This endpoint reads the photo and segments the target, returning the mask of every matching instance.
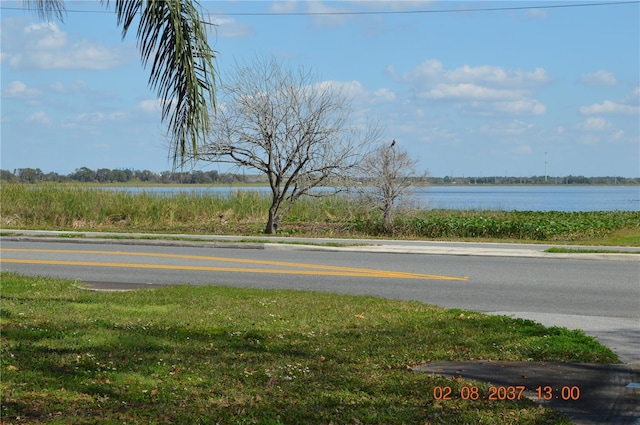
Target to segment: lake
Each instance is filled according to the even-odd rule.
[[[438,209],[453,209],[460,210],[471,209],[508,211],[512,210],[559,211],[640,211],[640,186],[590,186],[556,185],[552,186],[516,185],[495,186],[479,185],[434,185],[414,188],[414,198],[427,208]],[[210,187],[182,185],[179,186],[125,187],[110,187],[109,190],[119,190],[131,192],[145,192],[162,196],[171,196],[178,193],[217,194],[226,194],[240,190],[268,192],[268,187],[235,187],[214,186]]]
[[[426,200],[430,208],[465,209],[513,210],[558,211],[611,211],[615,210],[640,211],[640,186],[572,186],[568,185],[556,186],[524,186],[508,185],[506,186],[435,186],[420,188],[416,191],[420,198]]]

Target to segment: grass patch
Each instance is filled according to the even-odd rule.
[[[638,231],[638,227],[627,226],[627,227],[612,230],[608,236],[604,240],[602,245],[615,246],[640,246],[640,231]]]
[[[544,327],[531,321],[430,306],[423,303],[297,291],[178,286],[160,289],[112,293],[85,291],[72,281],[1,274],[2,419],[8,423],[33,423],[248,424],[347,424],[468,423],[521,424],[570,423],[554,412],[528,400],[491,402],[486,400],[438,402],[431,399],[435,385],[450,385],[455,389],[470,382],[410,373],[408,368],[422,362],[477,359],[582,362],[617,362],[616,355],[580,331]]]
[[[624,251],[605,249],[592,249],[570,248],[556,247],[552,247],[545,250],[545,252],[554,253],[595,253],[630,254],[640,254],[640,251]]]

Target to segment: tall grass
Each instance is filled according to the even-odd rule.
[[[4,228],[102,229],[162,231],[226,231],[240,230],[259,231],[266,220],[270,199],[269,194],[251,191],[238,191],[227,194],[180,193],[173,196],[159,196],[143,191],[136,193],[106,190],[89,186],[77,185],[44,184],[38,185],[10,184],[4,183],[1,188],[1,202],[0,214]],[[340,222],[361,216],[362,208],[355,201],[340,197],[302,198],[289,212],[286,221],[291,222]]]
[[[4,224],[9,227],[18,226],[34,227],[82,228],[108,228],[168,230],[174,228],[189,226],[209,225],[225,221],[259,221],[268,209],[268,199],[260,194],[249,192],[237,192],[229,196],[203,196],[192,193],[181,193],[171,197],[158,196],[145,192],[135,193],[104,190],[78,185],[64,185],[48,184],[33,186],[17,184],[3,184],[1,189],[2,201],[0,212]]]
[[[0,223],[4,229],[17,228],[180,232],[189,233],[254,234],[262,231],[270,203],[270,195],[251,191],[238,191],[227,194],[180,193],[173,196],[158,196],[145,192],[135,193],[106,190],[88,186],[51,184],[31,185],[3,183],[1,187]],[[414,210],[397,213],[393,233],[394,237],[435,239],[464,238],[505,239],[540,241],[597,241],[617,231],[624,231],[625,237],[633,244],[640,242],[640,211],[578,212]],[[291,209],[280,227],[285,233],[315,236],[355,236],[372,237],[389,236],[379,213],[356,199],[349,196],[303,197]]]

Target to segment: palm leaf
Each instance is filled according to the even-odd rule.
[[[156,90],[162,103],[162,121],[168,121],[174,165],[180,165],[188,158],[196,158],[199,142],[205,138],[210,126],[208,105],[215,109],[214,89],[215,85],[215,72],[213,64],[215,53],[208,45],[205,24],[201,21],[200,5],[194,0],[115,0],[115,7],[119,25],[123,27],[123,38],[138,15],[139,19],[137,34],[138,45],[144,66],[151,64],[149,83],[152,89]]]
[[[44,20],[51,20],[55,19],[62,22],[65,15],[65,7],[64,0],[22,0],[26,8],[36,11],[40,18]]]
[[[209,105],[215,111],[215,71],[213,63],[216,52],[209,47],[205,24],[201,20],[201,7],[197,0],[114,0],[118,23],[122,27],[123,39],[134,21],[138,21],[137,41],[143,65],[151,64],[149,86],[156,91],[162,103],[162,121],[168,121],[168,130],[174,166],[183,165],[187,158],[196,158],[199,144],[206,136],[210,128]],[[42,18],[49,19],[54,17],[62,21],[64,10],[64,0],[25,0],[28,7],[37,11]],[[101,0],[108,5],[109,0]]]

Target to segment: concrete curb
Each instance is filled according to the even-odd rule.
[[[556,259],[573,259],[640,262],[640,255],[625,253],[554,253],[544,252],[550,245],[527,245],[494,243],[384,240],[358,239],[295,238],[242,236],[202,235],[126,233],[76,232],[37,230],[7,230],[1,239],[17,241],[38,241],[88,243],[169,246],[289,250],[311,250],[316,251],[411,254],[468,256],[537,258]],[[638,248],[620,247],[593,247],[571,246],[578,249],[607,249],[624,251],[638,251]],[[329,246],[321,244],[341,244],[347,246]]]
[[[371,253],[414,254],[438,255],[473,256],[496,257],[546,258],[549,259],[565,259],[598,260],[619,261],[640,262],[640,255],[634,254],[600,253],[551,253],[542,251],[518,249],[470,248],[424,247],[420,248],[385,245],[371,246],[337,247],[332,247],[313,245],[289,244],[278,244],[266,243],[265,248],[277,250],[303,250],[326,251],[339,251]]]

